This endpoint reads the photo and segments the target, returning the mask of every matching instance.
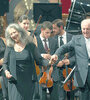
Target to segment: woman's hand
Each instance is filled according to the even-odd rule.
[[[42,57],[45,59],[50,60],[51,56],[50,54],[42,54]]]
[[[5,70],[5,72],[6,78],[10,79],[12,76],[8,70]]]

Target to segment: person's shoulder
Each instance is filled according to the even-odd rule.
[[[35,47],[36,47],[34,43],[32,42],[29,43],[25,46],[27,46],[31,48],[31,49]]]
[[[0,37],[0,41],[4,42],[5,46],[6,44],[6,39],[4,37]]]
[[[50,40],[55,41],[56,41],[56,38],[54,37],[49,37]]]
[[[11,50],[9,49],[13,49],[13,47],[6,46],[6,49]]]
[[[26,45],[29,51],[33,53],[36,47],[37,46],[33,43],[29,43]]]
[[[37,35],[36,38],[39,39],[40,37],[40,35]]]
[[[77,38],[81,38],[83,36],[79,34],[80,35],[74,35],[73,37]]]
[[[13,48],[13,47],[6,46],[5,53],[5,54],[9,54]]]
[[[57,40],[58,39],[58,35],[54,35],[56,36],[51,37],[52,39]]]
[[[72,39],[76,41],[79,39],[80,39],[84,36],[80,35],[73,35]]]
[[[0,41],[3,41],[4,43],[4,38],[2,37],[0,37]]]
[[[69,36],[73,36],[73,34],[67,32],[65,33]]]
[[[2,41],[2,38],[0,36],[0,41]]]

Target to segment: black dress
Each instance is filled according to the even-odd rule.
[[[34,44],[29,45],[29,44],[20,52],[14,52],[16,51],[12,48],[8,47],[8,49],[6,49],[6,52],[4,57],[6,57],[6,56],[8,52],[8,55],[3,64],[4,70],[7,69],[6,66],[10,68],[8,69],[12,75],[15,80],[13,82],[11,78],[11,80],[9,80],[8,84],[9,100],[32,100],[33,93],[34,89],[34,83],[32,79],[33,75],[34,72],[36,75],[35,70],[34,61],[35,59],[37,63],[38,61],[38,64],[42,65],[46,65],[45,66],[49,63],[41,57],[37,49]],[[7,57],[8,59],[8,61],[6,61]],[[14,57],[11,57],[12,56]]]
[[[6,47],[4,42],[0,37],[0,59],[2,59],[4,55],[5,49]]]

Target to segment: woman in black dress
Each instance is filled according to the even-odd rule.
[[[35,73],[35,67],[34,62],[35,60],[37,64],[42,66],[46,66],[48,65],[48,61],[43,59],[40,55],[37,48],[36,47],[34,43],[29,40],[33,40],[32,39],[30,39],[30,36],[28,40],[28,36],[22,28],[17,24],[13,23],[14,24],[10,24],[7,28],[5,34],[7,45],[7,47],[5,51],[3,67],[5,74],[8,79],[8,88],[9,100],[32,100],[33,93],[34,89],[34,82],[32,81],[33,73],[34,71]]]

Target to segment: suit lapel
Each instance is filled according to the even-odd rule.
[[[52,48],[53,44],[52,46],[52,42],[53,42],[51,38],[48,38],[49,47],[50,51],[50,55],[51,54]]]
[[[42,42],[39,36],[39,42],[38,40],[39,44],[38,46],[40,50],[40,51],[45,52],[45,50]]]
[[[88,58],[87,47],[86,49],[85,37],[84,39],[83,34],[80,39],[81,39],[79,42],[81,45],[83,49],[83,52],[85,52]]]
[[[68,33],[66,33],[67,43],[71,40],[72,36]]]
[[[52,46],[51,47],[51,42],[50,38],[48,38],[49,48],[50,50]]]
[[[58,45],[58,49],[59,47],[58,38],[58,34],[57,36],[56,34],[55,39]]]

